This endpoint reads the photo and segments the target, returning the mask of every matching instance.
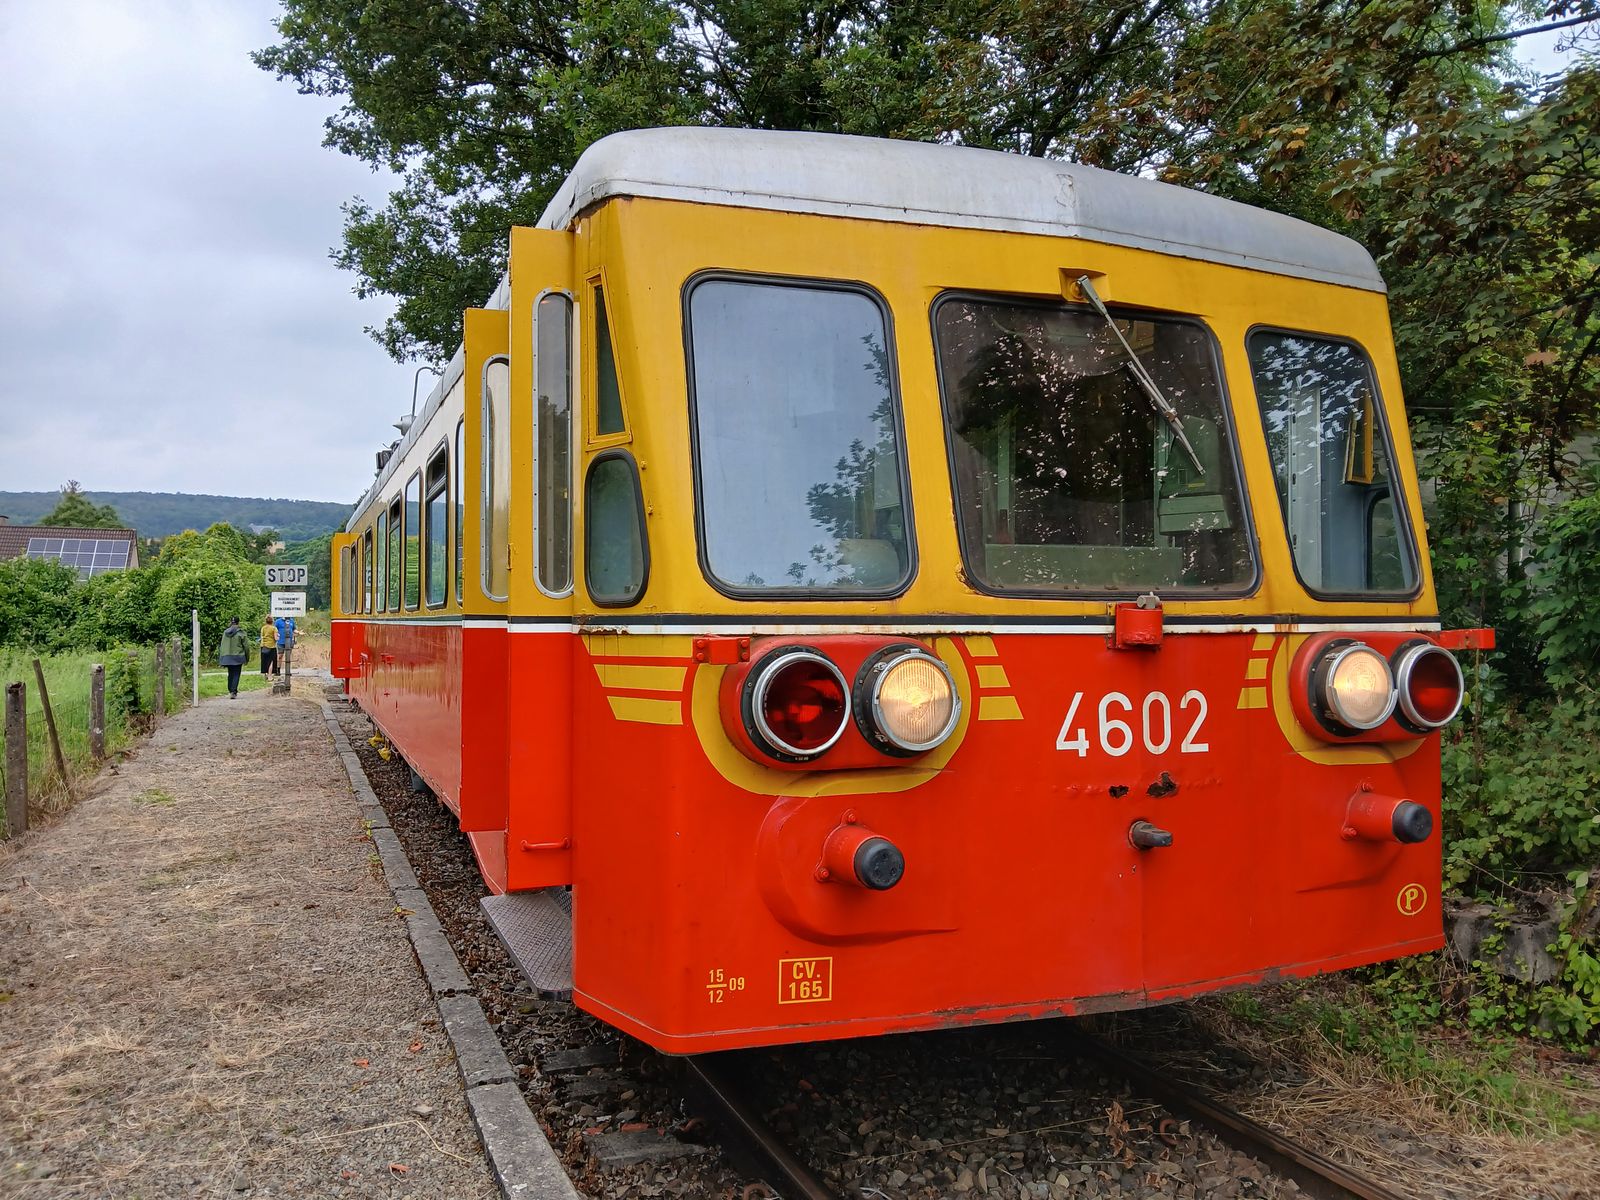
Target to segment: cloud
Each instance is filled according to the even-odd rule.
[[[319,145],[330,102],[303,95],[254,66],[247,53],[273,42],[276,5],[263,0],[223,5],[146,0],[135,6],[108,0],[6,0],[0,15],[0,284],[0,490],[52,488],[73,477],[92,490],[175,490],[352,501],[372,478],[372,454],[410,403],[413,368],[393,364],[362,330],[388,316],[387,303],[355,299],[352,276],[335,268],[327,256],[340,237],[340,203],[356,194],[380,200],[392,181]]]

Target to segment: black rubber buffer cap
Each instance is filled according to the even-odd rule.
[[[1407,844],[1413,844],[1425,841],[1433,832],[1433,819],[1431,813],[1424,807],[1412,801],[1403,801],[1394,808],[1392,819],[1392,832],[1397,841]]]
[[[884,837],[871,837],[861,843],[854,856],[853,865],[857,879],[862,886],[872,890],[887,890],[899,883],[904,874],[905,862],[902,852]]]

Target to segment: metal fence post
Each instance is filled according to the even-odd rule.
[[[181,636],[174,635],[171,642],[170,652],[171,684],[174,689],[181,687],[182,681],[182,641]]]
[[[25,690],[23,682],[7,684],[5,696],[5,773],[6,781],[3,816],[7,836],[13,837],[27,831],[27,785],[28,781]]]
[[[198,706],[200,698],[200,629],[197,609],[192,609],[191,621],[192,625],[191,634],[192,697],[193,705]]]
[[[103,760],[105,756],[105,735],[106,719],[105,696],[105,667],[101,664],[95,664],[91,670],[90,694],[89,735],[92,754],[96,760]]]
[[[165,643],[158,643],[155,648],[153,707],[153,713],[158,716],[166,716],[166,690],[167,678],[166,647]]]

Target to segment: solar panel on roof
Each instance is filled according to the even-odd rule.
[[[111,570],[126,569],[130,558],[131,544],[127,539],[102,539],[29,537],[25,556],[36,559],[54,559],[66,566],[75,568],[82,579]]]

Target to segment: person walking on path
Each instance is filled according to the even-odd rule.
[[[246,636],[239,627],[239,618],[233,617],[224,632],[218,646],[218,659],[220,664],[227,668],[229,698],[237,698],[242,668],[249,656],[249,648]]]
[[[261,628],[259,638],[260,662],[260,673],[264,676],[271,674],[275,676],[279,673],[277,650],[277,628],[272,619],[267,618]]]

